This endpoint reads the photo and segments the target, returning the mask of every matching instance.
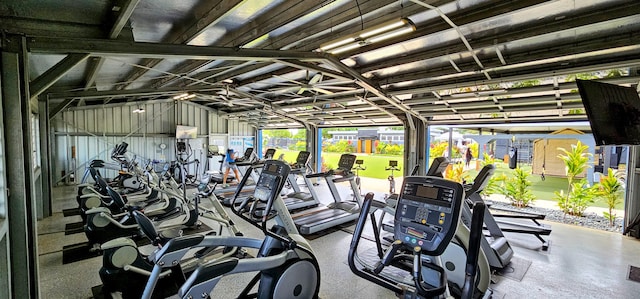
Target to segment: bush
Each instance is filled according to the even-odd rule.
[[[528,179],[530,173],[526,172],[519,167],[515,169],[514,176],[506,178],[504,181],[504,186],[502,189],[502,194],[510,200],[511,204],[515,206],[520,208],[529,206],[535,199],[535,197],[532,193],[530,188],[532,184]]]
[[[594,197],[596,193],[596,189],[590,185],[584,179],[569,186],[570,192],[565,195],[563,189],[559,192],[555,191],[555,196],[558,201],[559,206],[566,214],[577,216],[583,216],[584,211],[588,208],[590,204],[594,202]]]
[[[489,180],[488,184],[485,188],[480,194],[484,196],[488,196],[492,194],[501,193],[501,189],[504,188],[504,180],[506,180],[506,175],[498,176],[494,174]],[[487,165],[495,165],[496,159],[492,157],[485,152],[483,155],[483,160],[481,160],[481,166],[483,167]]]
[[[608,212],[603,212],[604,217],[610,221],[610,226],[613,226],[617,215],[613,213],[613,209],[619,204],[622,197],[623,191],[623,186],[615,175],[613,170],[610,167],[608,170],[608,174],[606,177],[602,177],[597,187],[596,195],[602,197],[606,201],[608,208]]]
[[[334,144],[329,144],[325,146],[324,151],[328,152],[347,153],[351,153],[355,152],[355,148],[351,143],[350,141],[345,140],[341,140]]]
[[[575,178],[584,172],[584,171],[588,166],[589,158],[591,154],[587,152],[588,146],[584,145],[578,140],[577,144],[571,145],[571,149],[567,150],[563,148],[557,148],[565,154],[559,154],[558,157],[565,163],[565,167],[568,183],[568,188],[566,194],[562,191],[554,193],[560,207],[564,213],[581,216],[584,211],[593,200],[594,194],[590,187],[588,192],[584,190],[574,190],[575,186],[582,189],[585,185],[582,179],[579,183],[574,183]],[[587,205],[583,207],[582,205]]]
[[[448,144],[448,142],[441,142],[433,144],[432,145],[430,151],[431,151],[430,155],[434,157],[440,157],[444,156],[444,154],[447,148]]]
[[[294,144],[289,145],[289,149],[291,150],[298,151],[305,151],[306,149],[306,142],[304,141],[299,141]]]
[[[378,142],[375,149],[376,153],[381,154],[387,153],[386,152],[385,150],[388,145],[387,143],[383,142]]]
[[[454,164],[456,165],[451,165],[451,168],[448,168],[444,176],[446,179],[460,183],[465,183],[467,179],[468,181],[469,176],[468,175],[464,170],[464,165],[462,164]]]
[[[385,148],[385,153],[389,155],[402,155],[404,151],[404,147],[397,144],[393,144],[388,146]]]

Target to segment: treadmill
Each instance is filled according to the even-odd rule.
[[[263,167],[267,160],[270,160],[275,154],[276,149],[267,149],[265,155],[265,159],[258,160],[252,159],[250,163],[246,162],[242,162],[242,166],[246,166],[246,170],[240,182],[235,186],[225,189],[217,196],[224,206],[231,206],[234,197],[238,197],[242,199],[254,192],[255,186],[248,184],[248,178],[252,178],[256,183],[255,177],[260,175]],[[235,203],[240,204],[242,200],[239,200]]]
[[[289,210],[294,210],[304,208],[315,207],[319,205],[318,196],[315,189],[313,188],[313,184],[306,175],[306,166],[310,157],[310,152],[306,151],[301,151],[298,155],[295,163],[291,165],[291,170],[287,178],[288,181],[293,191],[287,195],[284,199],[286,205]],[[297,182],[298,176],[302,176],[309,192],[302,191],[299,184]]]
[[[306,235],[311,234],[339,225],[353,221],[358,219],[360,210],[362,205],[362,199],[355,180],[355,175],[351,171],[357,156],[350,154],[343,154],[340,158],[337,169],[321,173],[307,175],[307,178],[322,177],[325,179],[333,197],[335,202],[328,205],[302,211],[292,215],[292,217],[300,233]],[[349,182],[356,201],[347,202],[342,200],[336,186],[337,182]]]
[[[235,164],[238,168],[243,177],[247,174],[247,170],[252,164],[258,160],[253,148],[249,146],[245,151],[242,157],[236,159]],[[254,184],[258,181],[259,177],[259,173],[251,172],[250,174]],[[242,171],[243,168],[246,171]]]

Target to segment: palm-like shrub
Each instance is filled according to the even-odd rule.
[[[623,186],[615,175],[613,170],[610,167],[608,170],[608,176],[601,178],[596,194],[601,197],[606,201],[608,208],[608,212],[603,212],[605,218],[606,218],[610,221],[610,225],[613,226],[616,216],[613,212],[613,209],[619,204],[622,197],[623,191]]]
[[[492,194],[501,193],[501,188],[503,188],[503,182],[506,178],[505,174],[501,175],[494,174],[489,180],[487,185],[481,193],[481,195],[488,196]],[[483,167],[487,165],[494,165],[497,167],[499,166],[495,164],[496,159],[492,157],[486,153],[483,154],[483,159],[481,162],[481,166]]]
[[[568,182],[567,192],[555,192],[559,207],[566,213],[574,215],[575,211],[569,209],[579,203],[572,203],[569,201],[581,201],[581,197],[574,197],[571,195],[579,195],[579,190],[574,193],[573,186],[582,186],[582,184],[575,185],[574,182],[575,178],[584,172],[584,171],[588,166],[589,158],[591,154],[587,152],[589,146],[582,144],[579,140],[577,144],[571,145],[571,151],[563,148],[557,148],[564,154],[559,154],[558,156],[565,164],[565,170]],[[582,215],[581,211],[578,215]],[[591,195],[593,198],[593,193]]]
[[[584,211],[588,208],[590,204],[594,202],[594,197],[596,193],[596,189],[588,185],[585,179],[570,185],[570,192],[565,195],[563,190],[555,192],[555,196],[558,201],[559,206],[566,214],[577,216],[583,216]]]
[[[518,167],[514,172],[514,176],[506,178],[504,181],[504,186],[502,189],[502,193],[506,198],[510,200],[511,204],[515,206],[520,208],[529,206],[535,199],[535,195],[532,194],[530,187],[531,187],[531,183],[528,179],[530,173],[527,172]]]

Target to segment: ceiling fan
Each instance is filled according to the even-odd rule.
[[[206,105],[219,104],[225,105],[229,107],[233,107],[237,105],[250,107],[254,106],[253,104],[245,103],[242,101],[243,99],[232,98],[221,94],[217,94],[213,95],[209,94],[205,94],[197,93],[196,96],[201,99],[209,101],[213,101],[213,103]]]
[[[324,76],[321,72],[317,73],[309,79],[308,77],[309,73],[307,70],[307,78],[306,83],[290,79],[276,75],[273,76],[289,82],[290,82],[289,87],[281,88],[273,91],[281,93],[286,93],[291,92],[295,93],[299,95],[304,93],[306,91],[313,91],[317,93],[315,94],[321,93],[329,95],[334,94],[333,90],[354,90],[357,88],[346,86],[338,86],[343,84],[353,83],[353,81],[345,81],[323,82]]]

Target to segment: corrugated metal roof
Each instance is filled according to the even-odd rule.
[[[579,73],[617,84],[637,85],[640,80],[640,2],[633,0],[544,1],[468,0],[411,0],[407,1],[385,0],[286,1],[264,0],[188,0],[184,1],[150,0],[107,1],[7,0],[0,5],[0,25],[7,34],[23,34],[30,38],[30,79],[34,80],[72,53],[87,53],[92,56],[70,69],[47,90],[54,102],[74,98],[73,106],[170,98],[185,91],[196,93],[194,102],[218,109],[229,118],[247,119],[256,127],[287,127],[308,124],[324,127],[343,126],[398,125],[410,114],[432,124],[488,124],[586,120],[582,105],[569,75]],[[320,46],[402,18],[409,20],[416,31],[377,42],[370,37],[360,39],[351,50],[333,55],[319,51]],[[247,118],[253,114],[267,117]]]

